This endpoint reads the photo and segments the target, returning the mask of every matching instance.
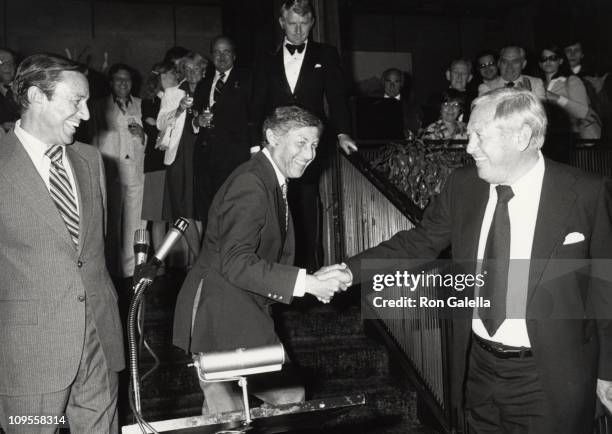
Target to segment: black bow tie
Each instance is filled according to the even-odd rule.
[[[294,54],[297,49],[297,52],[301,54],[304,51],[305,47],[305,43],[304,43],[297,45],[287,43],[285,46],[292,56]]]

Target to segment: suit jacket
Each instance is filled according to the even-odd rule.
[[[233,170],[249,158],[250,138],[249,133],[248,106],[251,93],[251,74],[245,69],[233,68],[226,80],[225,84],[211,109],[214,116],[211,128],[199,128],[194,154],[195,204],[198,220],[206,221],[209,208],[215,193]],[[202,86],[197,86],[194,98],[194,109],[201,113],[204,107],[208,106],[210,93],[215,73],[204,78]]]
[[[93,147],[78,142],[67,147],[67,155],[71,163],[76,180],[80,210],[80,242],[77,250],[72,242],[65,225],[44,183],[24,148],[12,131],[0,143],[0,237],[2,244],[0,251],[0,271],[2,278],[0,292],[0,394],[13,395],[47,393],[67,388],[76,375],[81,357],[86,322],[84,296],[90,305],[101,346],[110,369],[118,371],[124,368],[123,340],[115,290],[106,268],[104,257],[104,207],[105,201],[104,178],[100,153]]]
[[[293,94],[286,78],[282,46],[275,54],[268,56],[261,60],[255,72],[252,108],[252,115],[255,127],[260,128],[264,120],[276,107],[294,104],[299,105],[308,110],[322,119],[326,119],[324,108],[324,97],[328,100],[329,107],[331,128],[336,134],[343,133],[350,134],[350,117],[346,97],[346,92],[340,60],[337,50],[332,46],[309,40],[306,49],[303,61]]]
[[[261,152],[233,172],[217,193],[212,204],[203,247],[196,263],[186,278],[178,297],[175,314],[173,343],[186,351],[199,352],[229,350],[273,344],[278,342],[269,306],[274,302],[291,303],[298,272],[298,268],[291,265],[294,258],[294,237],[292,224],[290,219],[288,230],[284,231],[285,219],[283,199],[273,167],[265,155]],[[192,311],[200,283],[202,287],[192,332]]]
[[[527,329],[543,389],[556,425],[555,433],[592,433],[590,424],[594,416],[596,378],[612,379],[612,328],[610,320],[595,320],[596,316],[610,318],[611,295],[609,270],[591,270],[596,274],[608,275],[608,280],[585,279],[583,270],[569,271],[565,274],[559,272],[559,264],[551,260],[563,260],[612,257],[612,206],[609,181],[547,159],[532,249],[527,302]],[[453,260],[476,261],[480,231],[489,192],[489,184],[479,178],[475,168],[463,168],[454,172],[437,198],[427,209],[421,223],[413,230],[400,232],[389,240],[346,261],[357,280],[360,280],[359,260],[367,258],[436,258],[439,252],[451,244]],[[453,327],[451,389],[455,402],[461,403],[471,334],[471,309],[466,317],[457,312]],[[564,246],[565,235],[573,232],[583,233],[585,241]],[[581,319],[555,319],[550,316],[564,312],[563,318],[585,318]],[[602,264],[596,263],[592,268],[602,268]]]

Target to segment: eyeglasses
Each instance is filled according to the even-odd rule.
[[[559,57],[556,55],[552,55],[548,56],[541,56],[540,61],[543,63],[547,61],[550,61],[555,62],[559,60]]]
[[[443,102],[442,105],[443,108],[460,108],[460,103],[456,102]]]
[[[479,69],[484,69],[493,66],[495,66],[495,62],[490,62],[486,63],[483,63],[478,65]]]

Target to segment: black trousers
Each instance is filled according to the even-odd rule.
[[[465,385],[467,418],[471,434],[491,433],[489,434],[509,433],[550,434],[554,433],[554,420],[546,401],[536,369],[534,357],[502,359],[481,348],[476,342],[472,342],[467,379]]]

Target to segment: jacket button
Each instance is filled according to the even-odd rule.
[[[83,262],[82,261],[78,261],[77,264],[78,268],[81,268],[83,266]]]
[[[86,300],[86,296],[84,295],[79,295],[77,298],[79,302],[84,302]]]

